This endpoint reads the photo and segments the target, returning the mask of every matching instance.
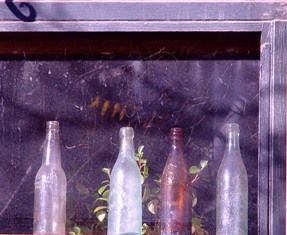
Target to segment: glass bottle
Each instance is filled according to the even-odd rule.
[[[133,139],[134,135],[133,127],[122,127],[120,130],[120,149],[118,157],[114,166],[111,172],[109,197],[108,220],[108,235],[130,234],[140,235],[142,232],[142,211],[141,178],[140,171],[134,157],[135,156]]]
[[[239,125],[234,123],[226,124],[226,134],[227,142],[224,155],[218,172],[217,179],[216,206],[216,235],[244,235],[248,234],[248,179],[246,170],[241,156],[239,144]]]
[[[35,181],[34,208],[34,213],[33,234],[65,234],[66,208],[66,190],[67,186],[66,177],[61,165],[61,156],[59,138],[59,123],[56,121],[48,121],[46,124],[46,136],[43,148],[42,164],[36,176]]]
[[[161,187],[160,191],[161,201],[160,213],[161,229],[161,235],[168,235],[172,234],[181,235],[191,234],[192,208],[192,202],[191,179],[186,164],[184,157],[183,150],[183,144],[182,140],[183,136],[183,128],[172,128],[170,132],[171,148],[163,173],[161,180]]]

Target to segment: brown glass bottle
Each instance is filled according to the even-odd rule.
[[[170,132],[171,145],[171,149],[164,169],[161,181],[161,187],[160,191],[161,199],[160,215],[161,225],[161,235],[191,235],[191,227],[192,201],[192,197],[190,176],[188,172],[183,152],[183,132],[182,128],[172,128]]]

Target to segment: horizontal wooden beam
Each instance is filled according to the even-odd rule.
[[[136,1],[88,1],[69,1],[71,0],[59,1],[52,0],[44,1],[19,1],[8,0],[0,2],[0,15],[2,21],[70,21],[177,21],[181,21],[222,20],[262,20],[287,19],[287,3],[283,1],[204,1]]]

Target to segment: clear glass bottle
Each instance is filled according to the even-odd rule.
[[[239,142],[239,124],[231,123],[226,125],[226,136],[227,142],[224,155],[218,172],[217,179],[216,206],[216,235],[244,235],[248,234],[248,179],[246,170],[241,156]]]
[[[134,143],[133,144],[134,132],[132,127],[122,127],[120,130],[120,137],[121,141],[119,154],[115,164],[111,172],[109,197],[108,220],[108,228],[107,235],[117,235],[121,234],[132,235],[132,234],[139,235],[142,233],[142,211],[141,178],[139,168],[135,160]]]
[[[161,190],[160,188],[161,202],[160,213],[161,235],[184,235],[191,234],[192,208],[192,199],[191,180],[184,157],[183,150],[183,128],[172,128],[170,132],[171,148],[163,173],[161,180]]]
[[[48,121],[46,124],[46,136],[43,148],[42,164],[36,176],[35,181],[34,208],[34,215],[33,234],[65,234],[66,210],[66,190],[67,186],[66,177],[61,165],[61,156],[59,138],[59,123],[56,121]]]

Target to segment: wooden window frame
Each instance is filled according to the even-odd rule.
[[[285,234],[286,225],[286,102],[287,54],[287,5],[285,0],[270,1],[264,0],[251,1],[243,0],[239,1],[223,0],[212,1],[200,0],[186,1],[166,0],[144,0],[140,1],[130,0],[115,0],[103,1],[85,0],[81,1],[67,0],[30,0],[26,2],[8,0],[0,3],[0,33],[33,32],[259,32],[261,36],[259,96],[259,114],[258,199],[258,235],[268,234],[274,235]]]

